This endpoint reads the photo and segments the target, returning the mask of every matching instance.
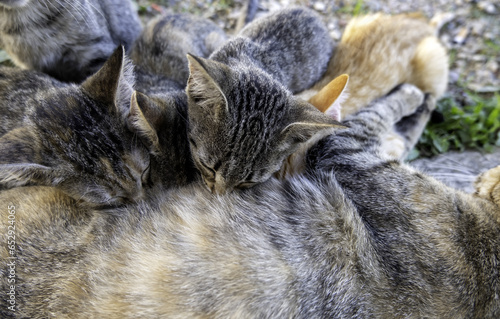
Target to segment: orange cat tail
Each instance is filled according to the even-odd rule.
[[[346,93],[349,76],[346,74],[342,74],[331,81],[316,94],[310,98],[308,102],[310,103],[322,112],[336,120],[339,121],[341,120],[341,104],[347,97],[347,93]]]

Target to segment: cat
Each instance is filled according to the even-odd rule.
[[[333,109],[325,97],[320,102],[318,96],[328,95],[327,84],[336,77],[344,73],[349,75],[348,93],[343,95],[340,100],[341,109],[334,110],[338,120],[358,111],[373,100],[385,95],[397,85],[403,83],[409,83],[415,85],[425,92],[439,98],[443,95],[447,87],[449,66],[446,50],[437,37],[438,24],[434,21],[428,22],[419,14],[402,14],[393,16],[379,13],[351,18],[340,41],[334,51],[325,74],[311,89],[302,92],[298,95],[320,109]],[[423,122],[420,126],[422,130],[414,130],[413,143],[408,144],[400,133],[400,129],[396,126],[393,131],[385,136],[385,143],[386,155],[393,158],[404,159],[416,143],[430,117],[430,111],[426,117],[420,117]]]
[[[266,180],[280,168],[285,158],[296,150],[300,145],[318,134],[325,134],[333,129],[342,127],[339,123],[323,115],[307,103],[292,96],[292,92],[301,91],[316,82],[325,70],[333,45],[326,28],[315,13],[305,8],[293,8],[283,10],[254,21],[247,25],[237,37],[227,42],[207,59],[189,55],[189,75],[187,87],[189,125],[188,134],[193,159],[210,191],[220,194],[237,189],[251,187]]]
[[[207,56],[213,49],[201,52],[201,47],[214,48],[223,35],[211,22],[189,15],[163,15],[148,26],[137,41],[142,44],[160,45],[162,41],[173,42],[160,53],[166,59],[171,59],[184,65],[170,64],[170,68],[132,70],[132,66],[119,48],[98,75],[94,75],[80,87],[63,83],[43,74],[31,71],[0,68],[0,109],[2,113],[0,133],[0,187],[9,188],[24,185],[50,185],[58,187],[83,203],[107,208],[144,198],[155,189],[185,185],[197,180],[199,175],[192,162],[187,137],[187,98],[177,72],[187,67],[186,53],[193,50]],[[45,101],[49,96],[58,103],[54,108],[58,111],[46,120],[46,130],[60,133],[56,139],[43,142],[47,132],[40,133],[41,119],[37,114],[47,109],[51,101]],[[95,90],[99,89],[110,96],[120,94],[117,110],[107,109],[99,105]],[[132,51],[138,64],[147,66],[151,59],[142,48],[138,52],[135,45]],[[47,161],[41,155],[49,153],[58,160],[50,163],[50,172],[58,172],[56,176],[45,176]],[[67,121],[76,125],[81,119],[80,113],[85,114],[86,120],[97,124],[86,127],[68,127]],[[213,32],[196,32],[200,28],[210,26]],[[132,172],[132,174],[116,174],[114,168]],[[181,44],[174,41],[179,34],[186,36]],[[109,151],[102,150],[104,141],[109,142]],[[78,145],[83,141],[75,135],[86,135],[83,146]],[[92,91],[90,99],[86,99],[81,95]],[[78,170],[86,165],[94,169]],[[156,30],[154,38],[150,38],[152,29]],[[81,103],[74,106],[74,98]],[[71,170],[80,171],[78,177]],[[185,30],[186,24],[190,24],[191,29]],[[115,93],[116,80],[119,87]],[[119,136],[121,140],[112,139]],[[98,77],[102,80],[91,80]]]
[[[187,102],[184,92],[167,94],[159,101],[133,90],[134,82],[132,66],[125,57],[124,48],[120,46],[100,70],[80,85],[60,83],[43,74],[9,68],[0,68],[0,98],[4,103],[0,104],[3,130],[0,139],[0,187],[9,188],[27,185],[56,186],[83,203],[105,208],[132,202],[146,197],[150,188],[188,183],[196,178],[189,154],[189,146],[186,137],[179,139],[173,133],[182,135],[186,132]]]
[[[11,251],[7,245],[0,246],[0,256],[5,263],[1,270],[1,317],[144,318],[343,318],[364,317],[387,318],[406,317],[425,318],[494,318],[500,315],[498,264],[500,256],[500,207],[489,200],[451,189],[400,162],[379,157],[382,135],[404,116],[414,113],[417,108],[432,108],[435,99],[410,85],[402,85],[388,95],[345,120],[349,128],[321,140],[309,151],[307,173],[285,181],[272,178],[250,189],[214,196],[197,183],[158,194],[156,201],[138,203],[115,209],[115,214],[105,214],[76,206],[74,200],[57,189],[44,187],[23,187],[0,192],[0,202],[4,203],[3,216],[15,216],[16,242]],[[0,221],[2,242],[7,242],[9,219],[5,217]]]
[[[78,1],[74,0],[61,1],[57,0],[0,0],[0,47],[6,51],[16,65],[24,69],[31,69],[46,73],[62,81],[71,82],[81,82],[98,70],[118,46],[123,44],[128,50],[141,31],[141,23],[131,1],[125,0]]]
[[[202,57],[207,57],[224,43],[227,39],[225,32],[212,21],[189,14],[165,14],[155,18],[150,21],[133,45],[130,53],[130,57],[134,64],[136,72],[144,72],[148,74],[153,74],[162,75],[177,83],[179,87],[184,88],[186,85],[189,73],[188,66],[187,53]],[[161,85],[150,83],[157,87]],[[144,81],[138,80],[139,84]],[[148,94],[150,89],[146,88]]]

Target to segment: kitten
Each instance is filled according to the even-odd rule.
[[[0,104],[4,114],[10,114],[2,119],[4,126],[11,128],[0,137],[0,185],[5,188],[27,185],[57,186],[73,197],[89,204],[106,207],[132,202],[146,197],[146,190],[152,185],[168,185],[172,183],[185,183],[194,178],[192,172],[187,140],[174,137],[173,132],[181,134],[186,131],[186,124],[182,114],[187,108],[185,95],[171,94],[158,103],[142,94],[133,92],[134,79],[131,67],[125,57],[123,48],[118,48],[113,55],[99,71],[80,85],[59,84],[51,86],[52,79],[40,74],[0,67],[1,79],[12,86],[0,89],[0,96],[9,98],[7,104]],[[146,130],[153,127],[155,132]],[[21,113],[19,106],[25,107]]]
[[[420,105],[431,109],[435,100],[409,85],[403,85],[386,97],[375,102],[359,113],[346,119],[350,128],[320,141],[308,154],[308,174],[283,181],[273,179],[247,190],[214,197],[197,184],[158,194],[158,202],[136,204],[115,210],[115,215],[75,208],[75,202],[54,188],[19,188],[0,193],[0,201],[14,213],[17,233],[14,254],[15,282],[9,282],[11,255],[7,245],[0,246],[0,255],[6,266],[0,268],[1,317],[144,318],[362,318],[368,317],[383,318],[411,317],[420,318],[497,318],[500,314],[498,263],[500,256],[500,207],[487,200],[454,190],[396,161],[387,161],[379,157],[382,132],[388,130],[405,115],[412,114]],[[3,218],[0,234],[2,242],[7,242],[7,219]],[[12,293],[15,297],[14,305],[10,302]]]
[[[313,95],[328,95],[327,84],[335,77],[344,73],[349,74],[348,94],[343,97],[341,102],[342,108],[334,110],[343,118],[358,111],[375,99],[385,95],[397,85],[403,83],[414,84],[423,91],[432,95],[436,98],[441,97],[446,90],[448,78],[448,59],[446,50],[439,40],[436,35],[438,26],[433,22],[429,23],[419,14],[404,14],[392,16],[378,13],[354,18],[349,22],[341,39],[332,56],[327,71],[321,80],[310,89],[298,95],[307,100],[320,109],[333,109],[328,103],[328,99],[323,99],[324,103],[314,99]],[[411,149],[416,143],[430,117],[430,111],[426,117],[421,117],[422,122],[421,130],[414,130],[413,143],[408,144],[404,137],[400,134],[401,129],[397,126],[385,138],[385,153],[392,158],[404,159]]]
[[[138,83],[134,81],[131,66],[124,57],[122,50],[118,49],[103,69],[79,86],[64,84],[37,72],[0,68],[0,109],[5,116],[1,120],[0,137],[0,147],[3,152],[0,158],[0,187],[7,188],[24,185],[47,185],[56,186],[82,202],[106,208],[142,199],[154,193],[153,189],[167,188],[189,184],[200,177],[192,162],[187,137],[187,98],[176,72],[184,67],[159,69],[157,73],[139,72]],[[187,15],[162,17],[153,24],[158,31],[152,40],[146,38],[152,26],[148,26],[138,41],[142,42],[173,41],[170,36],[182,33],[187,22],[199,23],[201,27],[210,25],[208,21]],[[209,33],[191,32],[189,40],[187,32],[183,43],[177,45],[173,42],[162,54],[177,61],[184,59],[188,50],[200,47],[201,42],[210,47],[213,36]],[[108,109],[100,104],[97,94],[115,96],[119,107],[115,110],[111,105]],[[75,128],[82,119],[82,113],[85,121],[96,124]],[[148,58],[140,55],[135,55],[138,62],[145,66]],[[55,110],[50,116],[42,117],[37,115],[47,109]],[[134,86],[148,94],[133,91]],[[108,143],[109,151],[103,150],[104,143]],[[45,137],[52,134],[57,137],[49,139]],[[117,173],[118,168],[129,173]],[[51,106],[52,99],[59,101]],[[193,31],[198,28],[192,25]]]
[[[190,74],[187,87],[189,123],[189,138],[193,159],[207,186],[212,192],[220,194],[238,188],[247,188],[266,180],[280,168],[284,159],[305,142],[317,134],[329,132],[333,128],[341,127],[338,122],[324,116],[307,103],[293,97],[291,93],[302,90],[313,84],[324,71],[330,55],[332,45],[327,30],[314,12],[305,9],[295,8],[277,12],[247,25],[237,37],[228,42],[210,56],[210,60],[188,55]]]
[[[207,57],[224,43],[228,39],[223,30],[210,20],[205,19],[188,14],[165,14],[150,21],[131,49],[130,56],[136,67],[136,71],[162,75],[178,83],[181,88],[185,87],[189,75],[187,53],[202,57]]]
[[[128,49],[141,31],[141,25],[137,14],[130,0],[95,0],[83,1],[69,0],[65,1],[55,0],[0,0],[0,47],[5,50],[19,67],[44,72],[62,81],[75,82],[80,82],[97,71],[113,52],[118,45],[124,45]]]

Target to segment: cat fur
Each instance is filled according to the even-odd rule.
[[[141,31],[141,22],[130,0],[90,0],[86,1],[72,0],[0,0],[0,47],[6,51],[17,66],[46,73],[60,80],[68,82],[81,82],[98,70],[119,45],[124,45],[128,50]]]

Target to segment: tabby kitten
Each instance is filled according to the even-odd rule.
[[[281,167],[283,160],[297,149],[299,145],[319,133],[330,132],[332,128],[340,128],[339,123],[323,115],[307,103],[292,96],[291,92],[303,90],[314,83],[324,71],[332,48],[332,43],[327,31],[315,13],[302,7],[280,11],[250,23],[240,34],[211,55],[210,60],[188,55],[190,74],[187,87],[189,122],[189,139],[193,158],[207,186],[212,192],[220,194],[238,188],[247,188],[266,180]]]
[[[79,87],[62,83],[42,74],[5,68],[0,68],[0,109],[4,115],[1,120],[0,137],[0,164],[0,187],[8,188],[23,185],[49,185],[56,186],[83,202],[106,207],[119,205],[146,197],[146,193],[155,195],[153,189],[184,185],[197,180],[199,175],[192,162],[187,137],[187,98],[182,85],[176,80],[177,70],[184,68],[159,69],[157,74],[141,71],[135,84],[131,66],[124,57],[122,50],[118,49],[103,69]],[[187,22],[200,23],[200,27],[210,25],[208,21],[186,15],[174,15],[165,17],[156,21],[158,31],[152,41],[171,41],[169,36],[182,33]],[[185,58],[186,50],[200,47],[200,42],[209,46],[211,34],[193,32],[178,45],[172,43],[162,54],[177,61]],[[100,105],[98,94],[114,96],[118,107]],[[139,40],[143,44],[148,41],[149,30],[154,27],[149,26]],[[147,57],[136,55],[136,60],[146,66]],[[50,116],[39,117],[39,113],[45,114],[47,108],[51,110]],[[147,93],[133,92],[133,86]],[[47,176],[48,172],[57,172],[56,176]],[[81,122],[93,123],[81,126]],[[198,29],[191,25],[192,30]]]
[[[15,64],[25,69],[31,69],[44,72],[62,81],[80,82],[97,71],[114,51],[118,45],[124,45],[128,49],[141,31],[141,25],[137,14],[130,0],[90,0],[86,1],[72,0],[0,0],[0,45],[12,58]]]
[[[130,56],[136,67],[136,71],[152,74],[162,75],[175,82],[182,88],[186,87],[187,80],[189,75],[187,53],[203,57],[207,57],[227,40],[227,37],[223,30],[214,23],[212,21],[189,14],[165,14],[150,21],[131,49]],[[147,88],[148,94],[151,89]]]
[[[0,193],[0,202],[14,206],[19,235],[16,239],[15,286],[7,282],[9,266],[0,267],[1,317],[144,318],[363,318],[367,317],[384,318],[413,317],[418,318],[497,318],[500,314],[498,264],[500,257],[500,208],[487,200],[454,190],[396,161],[387,161],[377,156],[381,143],[380,136],[403,116],[414,113],[418,107],[432,108],[433,97],[427,98],[413,86],[403,85],[388,96],[374,103],[356,115],[346,119],[350,128],[320,141],[310,152],[308,158],[308,174],[280,182],[273,179],[244,191],[214,197],[197,184],[168,191],[152,206],[142,203],[115,210],[115,215],[75,208],[75,202],[57,190],[48,188],[19,188]],[[3,243],[7,238],[7,218],[2,218],[0,234]],[[1,245],[0,256],[8,264],[10,255],[6,245]],[[16,294],[15,305],[9,303],[11,289]]]
[[[73,197],[86,203],[104,207],[119,205],[144,198],[146,189],[153,185],[183,184],[195,178],[189,157],[187,138],[179,139],[173,135],[187,131],[183,114],[187,110],[185,94],[171,94],[158,103],[139,93],[133,93],[134,80],[131,66],[126,60],[123,48],[119,48],[100,70],[79,86],[59,84],[52,87],[50,77],[7,68],[0,68],[2,80],[9,84],[7,92],[0,88],[0,96],[8,97],[9,104],[0,104],[6,116],[2,120],[6,127],[11,128],[0,139],[0,185],[5,188],[27,185],[57,186]],[[25,106],[22,113],[17,106]]]
[[[312,88],[298,95],[307,100],[320,109],[329,109],[331,105],[324,105],[310,97],[317,93],[336,77],[345,73],[349,74],[348,94],[342,99],[342,107],[338,112],[341,118],[358,111],[375,99],[385,95],[397,85],[404,83],[414,84],[421,90],[438,98],[442,96],[446,89],[448,80],[448,59],[446,50],[437,37],[437,25],[433,22],[429,23],[420,14],[404,14],[392,16],[378,13],[353,18],[346,27],[345,31],[332,56],[326,74]],[[430,117],[430,111],[426,117],[421,117],[422,122],[420,126],[421,130],[413,130],[415,135],[411,137],[413,142],[408,145],[397,126],[385,137],[384,149],[387,155],[393,158],[404,159],[417,141]]]

